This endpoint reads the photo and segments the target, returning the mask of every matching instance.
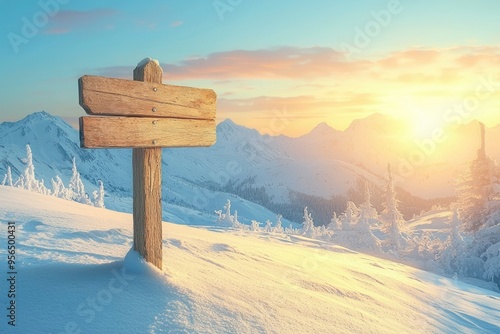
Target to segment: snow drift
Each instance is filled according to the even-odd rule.
[[[399,264],[355,252],[345,248],[302,237],[267,233],[244,232],[213,228],[193,227],[164,223],[164,271],[160,272],[141,262],[134,253],[129,253],[132,240],[132,215],[88,206],[11,187],[0,187],[0,223],[4,232],[9,221],[16,222],[18,250],[18,287],[16,328],[8,326],[5,319],[0,323],[1,332],[27,333],[219,333],[497,333],[500,329],[500,294]],[[0,301],[4,306],[8,297],[2,291]],[[0,247],[0,257],[6,257],[5,247]],[[0,242],[6,244],[5,236]]]

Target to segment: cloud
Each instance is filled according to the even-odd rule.
[[[421,66],[438,61],[440,59],[441,53],[440,51],[432,49],[407,49],[399,52],[395,52],[381,59],[377,62],[381,67],[386,69],[389,68],[391,69],[412,66]]]
[[[101,9],[97,9],[85,11],[69,10],[61,10],[51,19],[49,25],[44,32],[46,34],[63,34],[68,33],[74,30],[86,27],[101,28],[105,28],[109,26],[109,22],[105,22],[105,25],[101,25],[102,21],[106,20],[118,14],[117,10],[106,8]]]
[[[339,93],[335,95],[331,94],[329,98],[305,95],[301,96],[282,97],[268,96],[262,96],[250,98],[239,99],[219,98],[217,108],[223,112],[239,113],[262,112],[270,112],[286,108],[288,111],[297,115],[307,112],[308,116],[311,113],[316,112],[320,114],[329,113],[336,110],[349,110],[355,112],[366,112],[366,108],[370,108],[379,103],[377,96],[366,93],[349,92],[345,93]]]
[[[294,47],[279,47],[281,48],[265,49],[251,51],[247,50],[237,50],[214,53],[207,56],[187,59],[177,64],[163,64],[165,72],[169,73],[169,77],[175,80],[206,79],[222,80],[241,79],[284,79],[324,77],[337,74],[358,72],[366,68],[368,62],[346,62],[342,54],[334,49],[323,47],[300,48]]]
[[[449,83],[463,76],[464,71],[474,71],[476,68],[500,64],[500,49],[495,47],[463,47],[435,49],[429,48],[413,48],[391,53],[377,59],[366,60],[346,61],[341,52],[325,47],[300,48],[296,47],[282,47],[278,48],[254,50],[235,50],[213,53],[206,56],[191,57],[177,63],[162,63],[166,80],[172,81],[195,80],[211,80],[218,84],[244,80],[303,80],[304,82],[294,86],[324,87],[331,84],[332,80],[340,85],[354,78],[365,81],[389,79],[404,84],[412,84],[429,82],[442,83]],[[129,77],[130,67],[113,66],[99,69],[99,71],[117,77]],[[328,78],[328,83],[316,81]]]
[[[184,22],[181,20],[176,20],[178,21],[171,22],[170,25],[172,27],[177,27],[181,26]]]

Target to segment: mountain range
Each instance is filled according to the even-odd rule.
[[[430,146],[427,139],[416,140],[407,135],[407,125],[402,121],[380,114],[374,114],[366,118],[354,121],[345,131],[338,131],[323,123],[305,135],[297,138],[263,135],[256,130],[241,126],[228,119],[217,125],[217,144],[208,148],[180,148],[163,150],[163,177],[164,219],[175,222],[179,218],[176,212],[189,210],[190,224],[206,224],[212,219],[214,210],[221,209],[229,198],[243,222],[254,219],[262,222],[275,219],[275,213],[281,213],[292,222],[300,223],[303,206],[315,208],[319,223],[327,223],[328,215],[343,210],[341,203],[360,193],[364,179],[375,193],[381,193],[387,179],[387,164],[391,163],[398,186],[414,204],[416,198],[428,199],[415,209],[422,210],[437,197],[449,197],[454,195],[454,180],[472,158],[480,144],[479,125],[475,122],[458,126],[446,132],[446,140]],[[4,122],[0,124],[0,176],[10,165],[14,179],[25,169],[26,144],[32,147],[36,178],[45,180],[46,186],[58,174],[66,185],[71,175],[72,160],[74,156],[78,169],[89,194],[97,188],[98,180],[103,180],[106,191],[106,207],[130,213],[132,188],[131,165],[131,149],[80,149],[78,131],[59,118],[44,112],[36,112],[17,122]],[[495,143],[500,141],[500,126],[487,130],[487,148],[494,148]],[[500,151],[487,152],[498,161]]]

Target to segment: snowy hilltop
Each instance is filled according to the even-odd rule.
[[[95,333],[315,333],[498,333],[500,329],[500,294],[403,265],[309,238],[262,231],[256,232],[210,228],[196,228],[164,222],[164,272],[160,272],[141,261],[130,249],[132,245],[132,218],[130,214],[120,213],[10,187],[0,186],[0,223],[6,232],[8,222],[15,222],[19,263],[18,305],[15,329],[0,321],[0,331],[27,334],[72,332]],[[1,293],[0,300],[4,306],[8,297]],[[0,248],[0,256],[6,257],[6,248]]]
[[[422,200],[396,186],[400,179],[399,165],[394,165],[386,176],[377,175],[375,162],[372,172],[357,163],[355,157],[365,148],[361,143],[379,140],[389,149],[388,160],[394,147],[385,142],[395,135],[388,130],[399,125],[395,120],[376,114],[362,120],[356,121],[344,132],[334,130],[324,123],[303,137],[295,138],[262,136],[257,131],[239,126],[227,119],[217,127],[218,142],[211,148],[165,150],[163,162],[163,219],[180,224],[225,226],[243,230],[274,232],[303,236],[393,259],[441,274],[457,276],[461,279],[477,278],[500,284],[500,219],[500,173],[495,161],[486,154],[487,139],[497,134],[487,136],[483,127],[481,141],[471,140],[471,147],[476,146],[475,160],[453,161],[462,166],[458,191],[458,201],[454,201],[455,214],[448,212],[448,224],[438,231],[408,229],[409,208],[415,217],[434,207],[440,207],[438,199]],[[35,113],[16,123],[1,123],[0,130],[7,135],[0,139],[0,153],[5,171],[2,185],[13,186],[78,202],[125,212],[131,212],[131,150],[88,150],[79,148],[77,131],[58,118],[44,112]],[[344,144],[355,149],[350,155],[343,151]],[[478,137],[479,125],[474,132],[469,126],[464,129]],[[231,202],[237,211],[232,215],[230,208]],[[371,161],[370,152],[366,152],[367,161]],[[215,211],[226,203],[224,211]],[[372,150],[381,154],[376,144]],[[452,202],[448,199],[446,207]]]

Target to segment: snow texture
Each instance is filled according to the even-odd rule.
[[[159,66],[160,66],[159,61],[151,58],[149,57],[147,57],[145,58],[137,64],[137,67],[141,67],[149,63],[149,62],[153,62]]]
[[[164,271],[154,270],[132,251],[132,216],[7,186],[0,186],[0,224],[5,232],[8,221],[16,221],[19,281],[18,287],[16,328],[7,327],[6,320],[0,322],[0,332],[31,334],[76,332],[89,333],[315,333],[500,333],[500,294],[410,267],[302,236],[187,226],[164,223],[163,233]],[[0,301],[3,306],[7,303],[7,294],[1,293]],[[0,257],[6,258],[6,248],[0,247]],[[413,221],[414,225],[428,223]]]

